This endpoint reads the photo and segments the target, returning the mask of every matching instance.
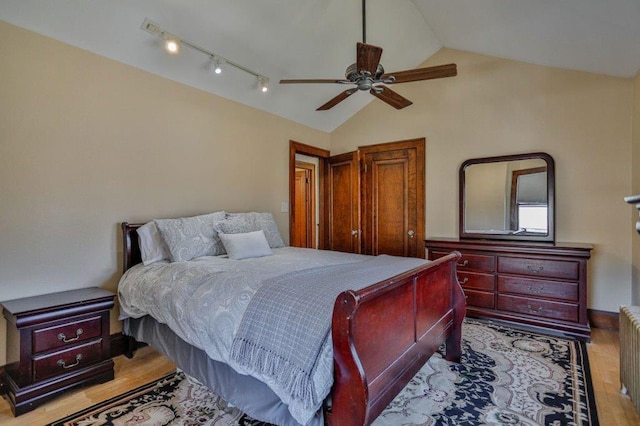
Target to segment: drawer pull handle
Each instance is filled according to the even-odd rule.
[[[464,284],[468,282],[470,280],[468,279],[470,278],[466,277],[461,280],[458,277],[458,279],[460,283],[460,284]]]
[[[457,266],[463,267],[468,265],[469,261],[467,260],[463,260],[465,261],[459,262],[458,261]]]
[[[544,267],[539,265],[537,266],[531,265],[527,265],[527,269],[531,272],[536,273],[538,273],[544,270]]]
[[[76,329],[75,337],[74,337],[67,339],[65,334],[63,333],[59,333],[57,337],[58,339],[59,340],[65,343],[68,343],[73,342],[79,339],[81,334],[83,334],[83,329],[81,328]]]
[[[534,309],[531,305],[527,304],[527,307],[530,313],[541,313],[543,311],[543,307],[541,306],[540,306],[536,309]]]
[[[77,354],[75,358],[75,363],[68,365],[67,366],[65,362],[62,358],[57,361],[57,365],[63,368],[63,369],[67,369],[72,368],[78,365],[82,359],[83,358],[82,354]]]
[[[544,288],[545,287],[535,287],[529,284],[528,289],[531,293],[534,293],[539,294],[543,292]]]

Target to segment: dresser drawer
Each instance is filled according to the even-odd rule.
[[[458,279],[461,285],[465,288],[488,291],[494,292],[495,288],[495,276],[492,274],[485,274],[481,273],[469,272],[458,271],[457,274]]]
[[[64,350],[40,356],[33,357],[33,380],[38,381],[48,377],[80,369],[102,360],[102,340],[98,339],[81,345],[77,345]]]
[[[462,257],[457,264],[457,270],[473,270],[487,272],[495,272],[495,256],[476,254],[462,253]],[[451,254],[449,252],[434,250],[431,253],[432,259],[436,259]]]
[[[574,302],[578,302],[578,283],[542,280],[533,278],[525,278],[509,276],[498,276],[498,292],[503,293],[509,293],[563,300]]]
[[[495,309],[495,298],[494,293],[469,289],[464,289],[467,305],[470,307],[475,307],[489,309]]]
[[[39,329],[33,331],[33,353],[38,353],[50,350],[69,346],[81,342],[97,338],[102,335],[102,321],[100,316],[96,316],[90,318],[66,323],[52,327]]]
[[[458,261],[457,265],[459,270],[473,270],[487,272],[491,272],[495,271],[495,257],[491,256],[474,254],[463,253],[462,258]]]
[[[530,315],[547,318],[574,322],[578,322],[578,316],[579,308],[578,304],[564,303],[545,300],[515,296],[499,294],[497,300],[497,309],[517,313]]]
[[[498,258],[498,272],[502,274],[506,273],[510,274],[535,276],[571,280],[579,280],[579,270],[580,264],[576,261],[570,261],[543,259],[512,257],[501,257]]]

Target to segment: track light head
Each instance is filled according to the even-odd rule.
[[[221,74],[222,72],[222,67],[225,61],[221,58],[217,56],[213,55],[211,59],[212,59],[211,67],[212,71],[216,74]]]
[[[257,77],[258,81],[258,85],[261,92],[266,93],[268,90],[268,85],[269,79],[265,77],[261,76],[259,76]]]
[[[173,54],[178,54],[180,49],[180,40],[174,37],[168,36],[166,37],[165,38],[165,49],[168,53]]]

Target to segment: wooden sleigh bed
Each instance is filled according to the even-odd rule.
[[[461,327],[466,311],[464,294],[456,276],[456,264],[461,254],[455,253],[357,291],[347,291],[340,294],[335,301],[331,326],[334,360],[334,384],[319,416],[326,425],[369,425],[385,408],[443,343],[447,346],[445,356],[447,360],[459,362],[461,351]],[[132,348],[137,345],[135,341],[143,341],[168,356],[184,371],[210,387],[224,399],[224,392],[219,392],[219,382],[245,383],[257,393],[256,399],[266,400],[265,385],[249,376],[237,374],[224,364],[208,359],[203,352],[189,345],[169,331],[166,325],[158,323],[147,316],[138,320],[126,319],[123,328],[124,334],[131,336]],[[141,257],[136,230],[143,224],[131,224],[124,222],[121,226],[123,234],[123,267],[124,271],[141,262]],[[156,328],[151,331],[140,331],[138,322],[152,322]]]

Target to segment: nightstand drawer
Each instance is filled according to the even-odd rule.
[[[511,257],[499,257],[498,262],[498,269],[499,273],[505,273],[519,275],[524,275],[546,277],[560,279],[575,280],[579,280],[579,272],[580,264],[576,261],[553,260],[547,259],[521,258]]]
[[[510,293],[547,298],[550,298],[574,302],[578,302],[578,283],[541,280],[530,278],[524,278],[509,276],[500,276],[498,279],[498,291],[501,293]]]
[[[33,353],[38,353],[54,349],[65,347],[102,336],[102,320],[100,316],[96,317],[85,319],[48,328],[39,329],[33,331]]]
[[[51,353],[41,356],[34,357],[33,362],[33,380],[38,381],[48,377],[81,369],[92,364],[102,360],[102,340],[98,339],[82,345],[78,345],[62,351]]]

